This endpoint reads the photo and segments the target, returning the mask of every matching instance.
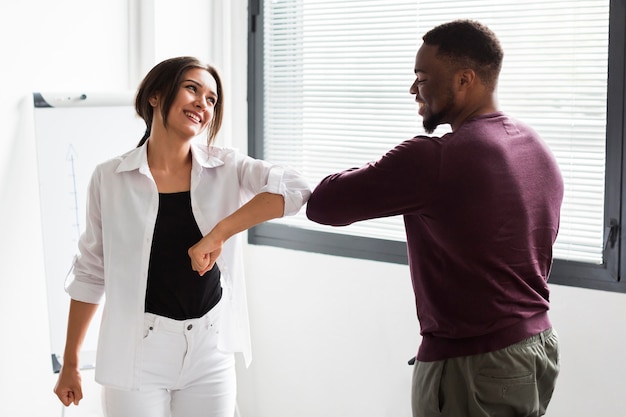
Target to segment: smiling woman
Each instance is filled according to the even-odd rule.
[[[188,110],[195,112],[196,104],[200,104],[201,108],[208,107],[211,111],[209,117],[203,117],[207,124],[210,122],[208,133],[208,145],[212,144],[221,127],[224,109],[224,97],[218,100],[223,93],[223,87],[221,79],[215,67],[208,65],[204,65],[194,57],[180,57],[163,61],[150,71],[143,80],[136,98],[135,106],[137,112],[146,123],[146,133],[140,142],[138,146],[142,145],[150,135],[156,109],[164,128],[168,126],[168,114],[181,89],[187,89],[190,95],[186,99],[195,100]],[[191,113],[200,118],[200,113]]]
[[[223,90],[220,75],[214,68],[191,57],[177,57],[160,62],[149,72],[140,85],[135,100],[136,111],[146,124],[146,132],[136,149],[97,165],[89,185],[86,228],[80,238],[71,278],[66,289],[71,298],[64,358],[55,392],[64,405],[78,404],[82,397],[78,363],[81,344],[97,305],[105,298],[97,350],[96,381],[103,385],[105,415],[112,417],[168,415],[179,417],[198,415],[199,410],[209,417],[230,417],[234,414],[236,390],[234,352],[242,352],[247,365],[250,361],[250,348],[240,232],[267,220],[297,213],[310,195],[308,185],[297,172],[213,144],[223,118]],[[205,145],[191,141],[205,131],[208,137]]]
[[[181,73],[181,81],[172,83],[170,92],[175,94],[173,100],[167,100],[167,96],[158,85],[151,85],[147,82],[140,87],[140,91],[151,91],[148,101],[152,110],[150,115],[139,115],[146,120],[151,117],[152,123],[146,130],[150,132],[150,142],[147,149],[148,163],[157,186],[160,192],[173,192],[186,191],[190,190],[191,157],[188,146],[180,146],[188,143],[189,139],[199,135],[208,128],[215,121],[216,125],[221,125],[222,107],[221,101],[218,116],[214,119],[218,93],[222,88],[218,86],[218,79],[205,69],[197,67],[192,67]],[[211,145],[215,138],[216,130],[213,135],[208,137],[207,144]],[[180,158],[172,158],[173,154],[181,151]]]

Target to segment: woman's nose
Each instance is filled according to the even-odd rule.
[[[196,100],[196,107],[200,109],[204,109],[208,107],[208,105],[205,99],[200,98]]]

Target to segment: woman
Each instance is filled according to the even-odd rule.
[[[89,323],[105,294],[96,361],[96,381],[103,386],[103,408],[107,417],[189,417],[194,416],[233,417],[236,391],[234,352],[242,352],[247,365],[250,361],[250,345],[240,237],[238,233],[269,219],[297,213],[311,194],[308,185],[296,172],[213,145],[221,125],[224,108],[222,83],[217,70],[191,57],[178,57],[161,62],[146,75],[137,92],[134,108],[147,125],[146,134],[136,149],[102,164],[95,169],[89,186],[86,229],[79,242],[79,254],[74,261],[73,276],[65,288],[71,297],[67,336],[63,364],[55,390],[63,405],[78,404],[82,397],[78,355]],[[202,146],[191,139],[208,129],[208,144]]]

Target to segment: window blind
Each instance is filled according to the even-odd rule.
[[[413,79],[414,58],[424,33],[438,24],[459,18],[472,18],[487,24],[501,40],[505,55],[498,91],[501,110],[532,125],[550,145],[562,170],[566,186],[559,237],[554,249],[555,258],[601,264],[604,230],[604,191],[609,1],[503,1],[446,1],[444,8],[441,1],[309,0],[275,0],[264,2],[264,118],[264,159],[289,165],[301,170],[313,186],[328,174],[374,160],[402,141],[423,132],[417,106],[408,91]],[[331,230],[336,233],[400,241],[405,239],[401,216],[362,222]],[[310,222],[301,214],[275,221],[304,229],[329,231],[326,227]],[[434,134],[441,135],[450,130],[442,125]]]

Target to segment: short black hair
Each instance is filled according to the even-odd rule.
[[[474,69],[484,84],[495,88],[502,65],[503,51],[499,41],[494,32],[484,25],[474,20],[460,19],[439,25],[426,33],[422,38],[425,44],[438,47],[438,55],[450,59],[456,66]]]

